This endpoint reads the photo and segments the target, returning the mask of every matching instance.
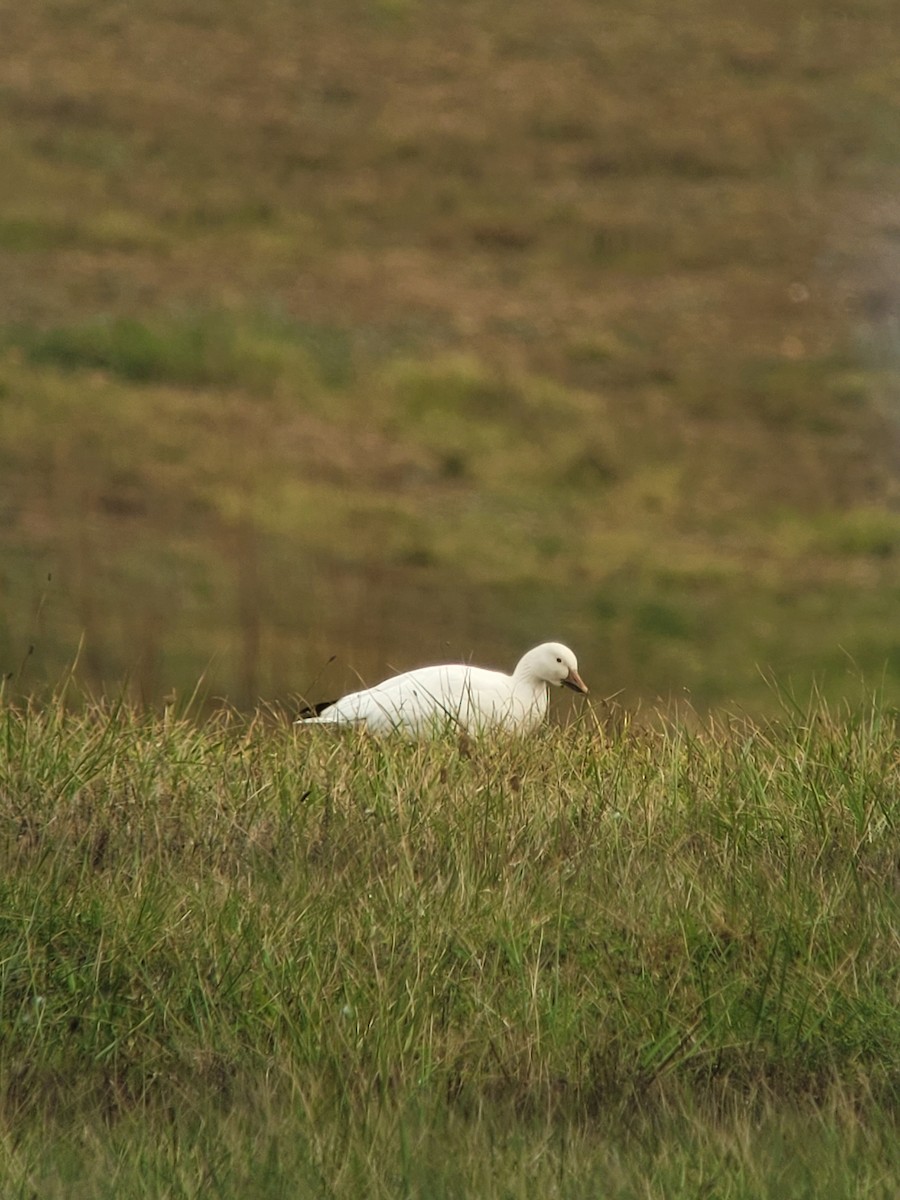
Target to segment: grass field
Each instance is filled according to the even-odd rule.
[[[339,0],[327,5],[161,0],[134,9],[118,3],[24,5],[5,14],[0,81],[0,403],[0,668],[19,695],[54,684],[79,652],[84,682],[153,703],[194,690],[248,708],[303,692],[447,657],[510,665],[526,647],[551,636],[572,642],[595,689],[653,703],[689,696],[701,710],[727,701],[761,713],[771,704],[765,674],[841,697],[860,675],[898,696],[897,248],[900,91],[896,13],[888,1],[726,4],[700,0],[675,20],[655,2],[474,4]]]
[[[0,70],[0,1190],[4,1198],[478,1197],[893,1200],[900,1192],[900,928],[897,845],[900,553],[900,238],[900,32],[894,0],[660,4],[655,1],[231,0],[56,1],[4,10]],[[440,741],[424,746],[298,732],[289,722],[298,694],[316,700],[394,669],[451,658],[510,668],[525,648],[551,637],[571,643],[593,694],[528,743]]]
[[[900,605],[900,28],[894,0],[695,0],[677,12],[652,0],[427,0],[152,0],[3,6],[0,90],[0,1195],[16,1200],[331,1198],[893,1200],[900,1192],[900,880],[898,856]],[[572,643],[592,694],[527,743],[445,739],[418,746],[295,730],[295,696],[318,698],[424,661],[471,659],[509,669],[524,649],[551,636]]]
[[[275,711],[199,722],[171,709],[160,717],[120,704],[5,707],[0,715],[2,1193],[6,1197],[535,1196],[893,1197],[900,1185],[900,1018],[896,716],[879,703],[798,709],[783,695],[781,716],[761,726],[739,718],[643,725],[619,709],[585,708],[576,724],[530,740],[411,744],[296,729]]]

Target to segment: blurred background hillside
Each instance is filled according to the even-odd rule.
[[[149,0],[144,4],[49,0],[3,8],[0,79],[0,668],[16,693],[57,682],[80,648],[79,676],[93,687],[128,686],[148,703],[194,688],[242,706],[304,693],[320,696],[426,661],[465,658],[509,668],[524,648],[551,637],[571,643],[593,690],[634,704],[681,699],[764,710],[775,702],[766,674],[804,694],[814,679],[829,695],[858,694],[860,676],[900,699],[900,18],[895,0],[699,0],[674,8],[657,0],[252,0]]]

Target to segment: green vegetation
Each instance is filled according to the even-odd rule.
[[[75,659],[86,682],[153,703],[194,690],[248,708],[320,687],[329,693],[428,660],[469,657],[503,666],[546,636],[572,642],[594,689],[656,704],[688,696],[700,710],[727,701],[764,713],[771,705],[767,674],[838,698],[862,676],[896,700],[900,690],[895,624],[900,582],[897,452],[896,247],[900,109],[896,23],[890,4],[752,3],[725,15],[718,0],[700,0],[675,19],[655,3],[472,4],[340,1],[324,6],[176,1],[141,6],[25,5],[4,15],[0,197],[0,672],[18,695],[50,686]]]
[[[61,704],[4,709],[0,726],[0,1112],[3,1122],[0,1186],[4,1197],[241,1196],[646,1196],[894,1196],[900,1184],[897,847],[897,733],[894,715],[869,702],[852,711],[793,710],[763,727],[737,718],[641,727],[622,711],[584,709],[580,722],[528,742],[443,740],[424,746],[295,728],[274,712],[197,723],[171,709],[156,717],[122,704],[86,704],[75,715]]]

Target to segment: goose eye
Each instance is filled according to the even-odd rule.
[[[558,657],[557,657],[556,661],[561,664],[562,663],[562,659]]]

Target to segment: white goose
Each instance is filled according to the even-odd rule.
[[[585,695],[589,691],[578,673],[576,657],[565,645],[550,642],[535,647],[522,657],[511,675],[461,664],[428,666],[395,676],[373,687],[303,711],[298,724],[363,725],[372,733],[398,731],[411,735],[435,732],[450,727],[472,732],[496,728],[517,732],[529,732],[545,718],[549,704],[549,687],[565,685]]]

